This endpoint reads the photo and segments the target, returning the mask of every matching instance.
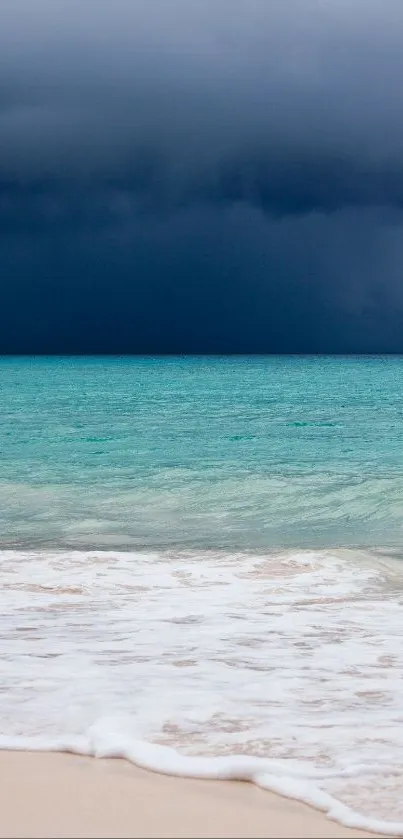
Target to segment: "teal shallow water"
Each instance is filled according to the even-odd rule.
[[[0,526],[3,547],[71,547],[265,549],[282,547],[389,546],[399,550],[402,541],[403,505],[403,359],[394,357],[245,357],[237,358],[4,358],[0,360]]]

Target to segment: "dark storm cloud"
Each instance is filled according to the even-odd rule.
[[[143,189],[166,200],[242,200],[280,210],[292,210],[294,195],[297,211],[355,204],[401,203],[403,172],[403,110],[400,106],[403,32],[403,8],[399,0],[356,0],[347,4],[344,0],[223,0],[123,0],[64,4],[61,0],[2,0],[0,42],[1,91],[0,96],[0,174],[23,181],[59,178],[119,181],[136,192]]]
[[[403,216],[403,110],[400,90],[403,67],[403,6],[400,0],[194,0],[89,0],[80,4],[74,0],[0,0],[0,228],[2,349],[209,351],[403,349],[401,280]]]

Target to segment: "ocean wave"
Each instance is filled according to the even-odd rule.
[[[185,551],[0,551],[2,612],[0,619],[0,650],[3,677],[0,691],[1,747],[70,749],[98,755],[116,753],[150,769],[208,777],[240,777],[314,804],[345,824],[400,835],[403,818],[400,790],[403,781],[401,707],[403,668],[403,564],[390,549],[327,550],[267,552]],[[384,826],[392,814],[396,824]]]
[[[402,538],[402,511],[403,475],[382,473],[361,475],[346,472],[279,475],[242,472],[227,475],[219,468],[201,470],[160,470],[156,479],[151,476],[133,481],[127,487],[124,481],[89,485],[84,473],[82,484],[56,483],[33,485],[9,481],[0,482],[0,521],[3,548],[21,548],[116,549],[223,548],[229,551],[254,549],[258,550],[300,547],[346,547],[382,545],[399,548]]]

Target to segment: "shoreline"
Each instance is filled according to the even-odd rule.
[[[0,756],[0,837],[23,837],[27,839],[59,837],[98,837],[105,839],[111,837],[178,838],[243,839],[279,837],[285,839],[364,837],[373,837],[377,834],[347,828],[328,818],[325,814],[297,801],[258,788],[248,782],[198,780],[168,776],[140,769],[123,759],[95,758],[65,753],[10,751],[2,750]]]

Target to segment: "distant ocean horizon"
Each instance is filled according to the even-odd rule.
[[[118,751],[137,762],[186,774],[222,777],[233,773],[323,807],[344,823],[403,835],[403,712],[403,357],[394,355],[166,356],[4,356],[0,358],[0,486],[1,638],[0,745],[11,747],[70,748],[102,755]],[[181,752],[181,759],[172,752],[148,752],[152,743]]]

